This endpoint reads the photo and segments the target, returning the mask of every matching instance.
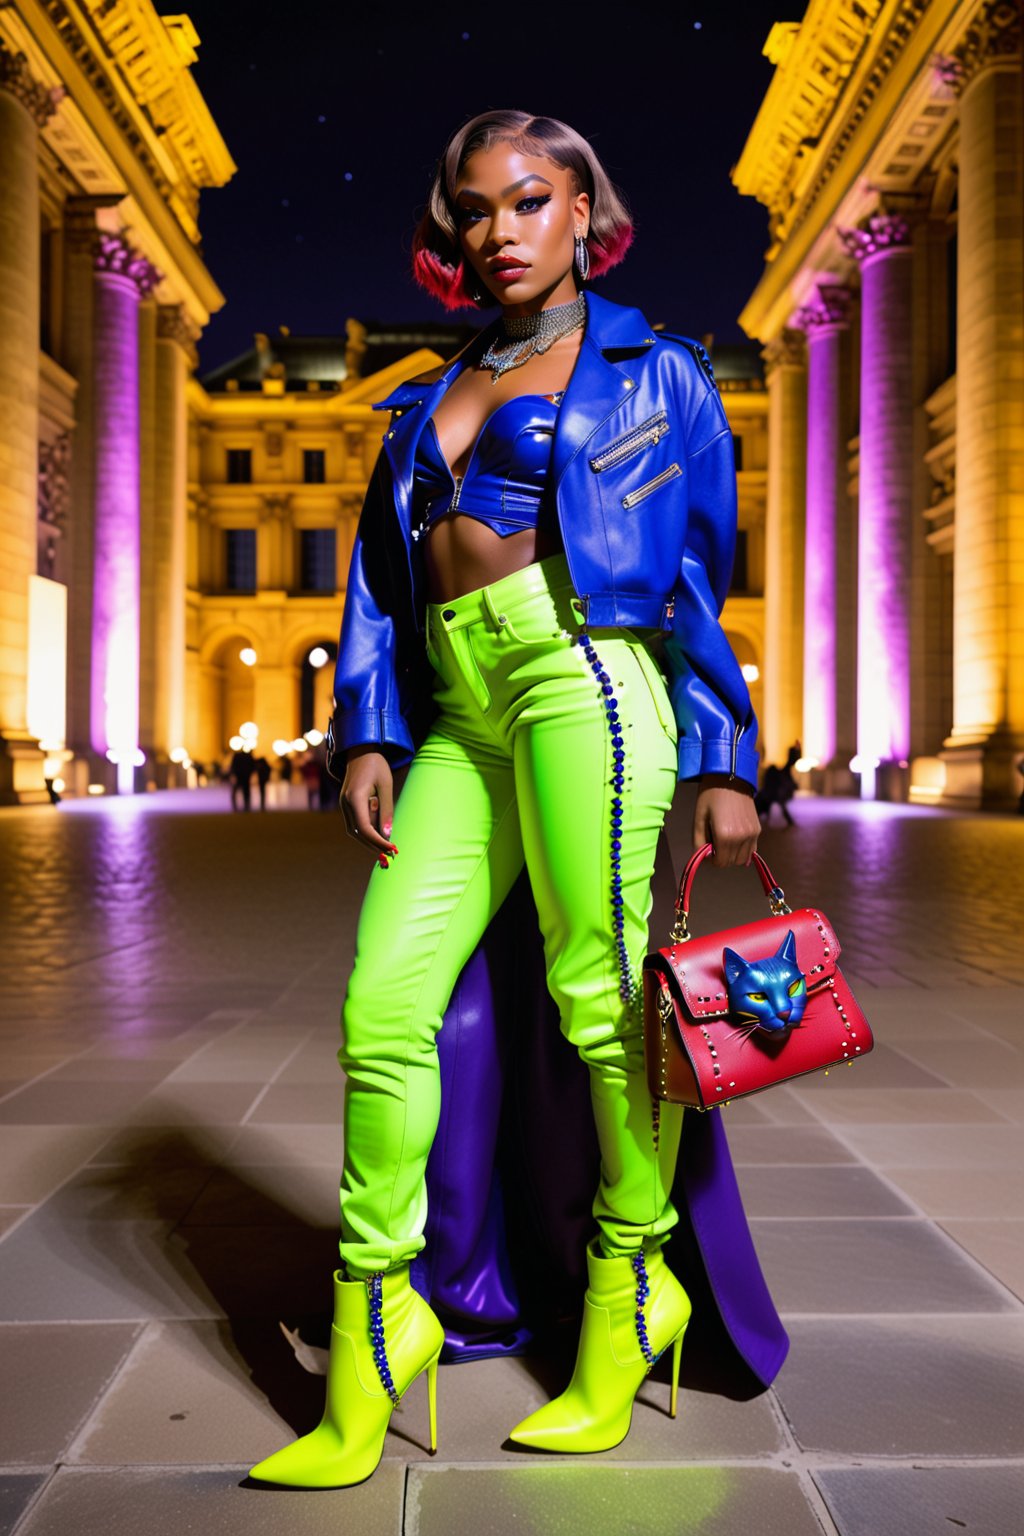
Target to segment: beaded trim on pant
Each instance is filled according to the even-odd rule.
[[[382,1385],[393,1404],[397,1406],[399,1402],[399,1395],[396,1391],[387,1357],[382,1309],[382,1292],[383,1272],[376,1272],[365,1277],[369,1293],[370,1331],[373,1347],[373,1354]]]
[[[651,1349],[648,1337],[644,1307],[650,1293],[649,1281],[642,1249],[632,1257],[631,1263],[637,1278],[635,1322],[639,1344],[648,1367],[652,1367],[658,1358]]]
[[[621,857],[623,818],[622,790],[624,783],[625,750],[618,704],[610,677],[599,657],[591,638],[584,627],[573,639],[583,647],[584,655],[601,687],[612,742],[614,769],[612,783],[614,792],[611,804],[611,897],[616,949],[620,976],[619,995],[635,1012],[640,1010],[642,997],[641,983],[633,976],[624,936],[623,899],[621,885]],[[660,1128],[660,1101],[652,1098],[652,1133],[655,1150],[659,1148]]]

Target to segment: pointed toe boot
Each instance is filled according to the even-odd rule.
[[[620,1443],[629,1431],[635,1395],[656,1360],[670,1345],[673,1351],[669,1414],[675,1418],[681,1345],[692,1307],[686,1292],[665,1262],[659,1247],[632,1258],[604,1258],[594,1241],[587,1249],[588,1280],[578,1352],[573,1375],[565,1391],[522,1421],[510,1433],[511,1441],[531,1448],[572,1453],[604,1451]]]
[[[431,1454],[436,1450],[436,1375],[445,1332],[432,1310],[410,1285],[408,1267],[347,1282],[340,1271],[334,1273],[334,1313],[328,1362],[325,1409],[318,1427],[255,1465],[248,1474],[258,1481],[292,1487],[321,1488],[349,1486],[367,1479],[379,1464],[392,1411],[408,1387],[423,1371],[427,1371]]]

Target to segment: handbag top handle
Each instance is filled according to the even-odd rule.
[[[670,936],[673,943],[687,942],[691,937],[688,926],[688,917],[693,883],[697,870],[707,857],[713,853],[713,844],[709,841],[696,850],[689,859],[681,877],[675,908],[675,914]],[[789,914],[791,909],[785,900],[784,893],[762,856],[755,851],[752,857],[773,915]]]

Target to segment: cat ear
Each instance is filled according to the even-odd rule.
[[[783,958],[795,966],[797,958],[796,954],[795,937],[793,930],[789,930],[776,952],[776,956]]]
[[[746,970],[747,963],[738,953],[726,946],[723,950],[723,966],[727,982],[732,982]]]

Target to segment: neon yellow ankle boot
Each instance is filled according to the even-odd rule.
[[[670,1415],[675,1418],[682,1339],[692,1310],[687,1293],[666,1264],[659,1247],[630,1258],[603,1258],[595,1240],[587,1249],[588,1281],[575,1370],[566,1391],[527,1417],[510,1432],[512,1441],[532,1448],[566,1452],[597,1452],[619,1445],[629,1431],[634,1397],[656,1359],[670,1344],[673,1349]]]
[[[252,1467],[249,1476],[261,1481],[295,1487],[319,1488],[349,1486],[368,1478],[379,1463],[392,1410],[413,1381],[426,1369],[428,1380],[431,1454],[436,1450],[436,1374],[445,1331],[431,1309],[410,1284],[407,1267],[347,1282],[340,1271],[334,1272],[334,1314],[328,1363],[325,1409],[318,1427]]]

